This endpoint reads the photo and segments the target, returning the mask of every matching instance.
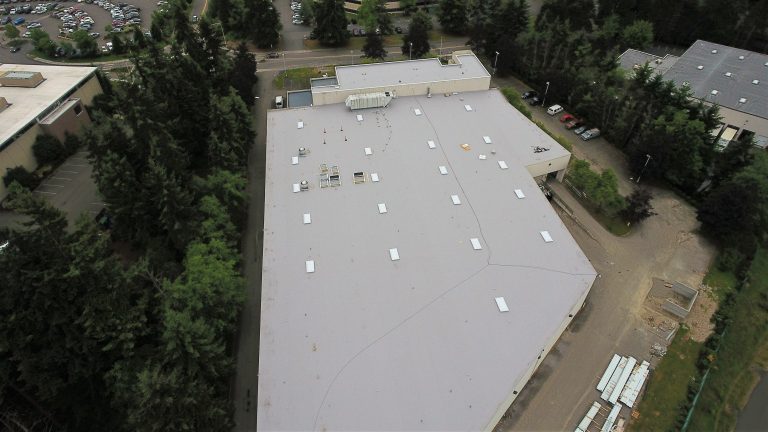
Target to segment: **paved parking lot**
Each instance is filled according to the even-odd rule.
[[[65,212],[71,226],[83,212],[93,217],[103,208],[104,204],[99,196],[96,185],[91,176],[92,172],[92,167],[88,161],[86,151],[81,151],[70,157],[56,170],[45,179],[34,192],[44,197],[55,207]]]

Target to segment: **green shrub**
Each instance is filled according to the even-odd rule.
[[[570,152],[572,152],[572,147],[571,143],[561,136],[556,135],[548,130],[542,122],[533,120],[535,124],[557,142],[564,148]]]
[[[11,185],[14,181],[17,182],[24,187],[31,190],[35,188],[38,184],[38,179],[34,174],[29,172],[22,166],[16,166],[16,167],[7,169],[6,175],[3,178],[4,185],[7,187]]]
[[[32,147],[33,152],[39,165],[54,164],[62,160],[67,157],[67,151],[64,145],[56,138],[50,135],[39,135]]]
[[[616,215],[620,211],[626,206],[626,199],[618,193],[618,185],[616,176],[612,170],[608,169],[599,174],[591,170],[589,162],[577,159],[574,159],[568,171],[567,177],[572,186],[584,194],[586,198],[596,205],[599,210],[610,216]]]
[[[514,107],[529,119],[532,119],[532,113],[525,104],[520,96],[515,89],[510,87],[506,87],[501,89],[502,94],[503,94],[510,104]]]

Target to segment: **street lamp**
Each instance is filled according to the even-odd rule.
[[[494,63],[493,70],[494,76],[495,74],[497,69],[497,65],[499,54],[500,54],[499,51],[495,51],[495,58]]]
[[[286,60],[286,54],[284,51],[282,54],[284,62],[284,71],[287,71]]]
[[[412,49],[413,43],[411,42],[409,42],[409,60],[412,60]]]
[[[637,178],[636,183],[639,184],[640,179],[644,172],[651,158],[651,156],[650,154],[646,154],[647,159],[640,173]]]
[[[350,50],[350,64],[351,66],[354,62],[354,50]]]
[[[545,103],[548,90],[550,83],[548,80],[546,83],[546,87],[545,92],[543,96],[542,104],[540,105],[545,106]]]

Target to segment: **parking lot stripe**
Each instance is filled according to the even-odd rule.
[[[59,177],[50,177],[50,179],[60,180],[71,181],[73,180],[69,178]]]
[[[49,194],[54,195],[57,193],[51,192],[41,191],[35,190],[34,193]]]
[[[61,166],[69,166],[82,167],[86,167],[89,165],[81,164],[72,164],[66,163],[68,164],[64,164]]]
[[[75,171],[73,171],[61,170],[58,172],[62,173],[77,174],[79,173]]]
[[[57,185],[48,183],[43,183],[42,186],[55,187],[63,188],[65,186],[61,185]]]

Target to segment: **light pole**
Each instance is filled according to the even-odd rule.
[[[411,42],[409,42],[409,60],[412,60],[412,49],[413,43]]]
[[[545,106],[545,103],[548,90],[550,83],[551,82],[547,81],[546,84],[545,92],[543,96],[542,105],[543,106]]]
[[[650,154],[646,154],[646,156],[647,158],[645,163],[636,181],[636,184],[639,184],[640,179],[644,172],[651,158],[651,156]]]
[[[284,51],[282,54],[284,62],[284,71],[287,72],[286,59],[286,54]]]
[[[350,50],[350,64],[351,66],[354,62],[354,50]]]
[[[497,65],[499,54],[500,54],[499,51],[495,51],[495,57],[493,69],[493,74],[495,75],[497,69]]]

